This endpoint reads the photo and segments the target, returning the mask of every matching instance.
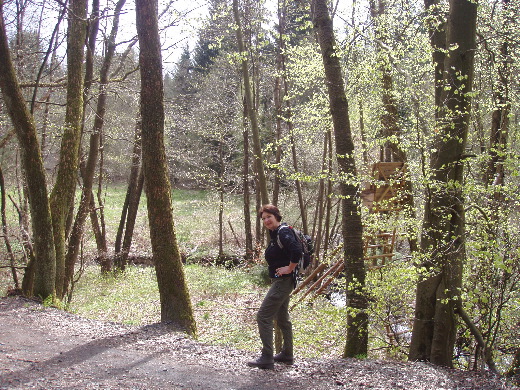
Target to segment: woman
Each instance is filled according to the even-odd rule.
[[[292,326],[289,316],[289,297],[294,286],[293,274],[302,254],[301,246],[290,228],[285,223],[281,223],[282,216],[276,206],[268,204],[263,206],[259,211],[259,216],[262,220],[264,225],[269,231],[271,240],[265,251],[265,258],[268,264],[269,274],[271,281],[271,286],[257,314],[257,320],[260,338],[262,343],[262,353],[258,359],[248,362],[248,366],[266,369],[273,369],[275,361],[293,365],[293,343]],[[280,353],[273,357],[273,322],[275,318],[283,336],[283,346]],[[279,236],[282,248],[276,243]]]

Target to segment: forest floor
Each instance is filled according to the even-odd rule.
[[[467,372],[436,367],[425,363],[411,363],[392,361],[345,359],[297,359],[293,367],[276,363],[274,371],[248,368],[246,362],[256,357],[251,352],[199,343],[160,324],[138,327],[87,319],[19,297],[0,298],[0,389],[213,389],[217,390],[232,389],[485,389],[513,389],[504,380],[485,373]]]

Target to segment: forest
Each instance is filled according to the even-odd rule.
[[[261,262],[267,237],[256,212],[264,203],[278,204],[287,222],[314,238],[314,254],[309,273],[313,282],[326,272],[335,273],[334,287],[346,300],[345,357],[371,357],[374,338],[382,337],[394,348],[407,351],[405,359],[473,370],[486,370],[509,377],[520,376],[520,117],[519,104],[520,4],[518,0],[331,1],[321,0],[208,0],[203,2],[127,0],[0,0],[0,180],[3,247],[0,251],[0,270],[8,272],[13,292],[46,300],[65,300],[72,294],[76,275],[85,262],[96,263],[101,273],[123,272],[137,256],[152,258],[160,293],[161,321],[173,322],[191,336],[197,332],[183,265],[192,258],[228,267]],[[207,206],[208,227],[187,238],[176,233],[172,193],[179,189],[211,192],[213,202]],[[111,212],[107,200],[117,188],[125,192],[118,216]],[[145,207],[145,222],[137,216]]]

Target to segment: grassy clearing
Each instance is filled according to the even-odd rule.
[[[176,235],[181,251],[192,256],[215,256],[218,252],[218,195],[215,191],[173,189],[172,194],[172,207],[174,216]],[[126,193],[126,186],[111,186],[106,192],[104,197],[105,217],[107,224],[107,238],[111,247],[113,245]],[[243,212],[241,208],[239,198],[235,195],[227,194],[224,208],[225,212],[224,218],[225,225],[224,246],[231,252],[237,252],[235,245],[235,240],[228,228],[230,222],[239,237],[239,241],[244,241],[243,234]],[[133,238],[132,252],[145,256],[151,253],[146,204],[146,197],[143,193],[139,207],[136,222],[136,231]],[[91,249],[95,244],[93,238],[89,238]]]
[[[186,265],[185,270],[197,323],[199,341],[210,344],[223,345],[257,352],[260,348],[255,317],[258,308],[268,288],[262,281],[261,267],[229,270],[218,267],[206,267],[198,265]],[[135,325],[144,325],[160,321],[160,306],[154,268],[130,266],[124,274],[117,276],[102,277],[97,267],[90,266],[77,286],[69,310],[84,317]],[[344,310],[336,308],[324,299],[317,299],[312,306],[300,304],[291,313],[294,328],[296,353],[300,356],[312,357],[325,356],[340,356],[344,345]]]
[[[218,195],[215,191],[199,190],[188,190],[174,189],[172,193],[172,203],[177,239],[181,251],[190,257],[215,257],[218,253]],[[243,227],[243,213],[240,196],[228,194],[225,201],[224,210],[224,247],[226,252],[231,255],[242,255],[244,250],[237,245],[237,238],[242,248],[245,241]],[[126,194],[126,185],[112,185],[104,191],[102,198],[104,206],[104,218],[106,226],[106,236],[109,252],[113,251],[116,234]],[[140,203],[132,242],[131,255],[144,256],[151,256],[151,249],[146,204],[146,197],[143,193]],[[23,256],[22,240],[18,223],[18,216],[15,208],[9,203],[6,210],[9,240],[16,259],[21,266],[25,265],[21,260]],[[85,228],[82,252],[87,262],[96,257],[96,243],[88,221]],[[0,287],[3,293],[12,282],[12,278],[4,268],[0,268]],[[4,245],[0,245],[0,259],[6,259],[0,262],[2,266],[7,265],[8,256]],[[233,227],[236,237],[232,234],[229,224]],[[16,199],[16,194],[11,194]]]

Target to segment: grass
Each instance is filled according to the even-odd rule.
[[[218,247],[218,195],[215,191],[199,190],[192,190],[174,189],[172,193],[172,203],[177,239],[182,252],[195,256],[216,255]],[[114,240],[126,193],[126,187],[122,185],[110,186],[103,196],[105,217],[107,224],[107,240]],[[146,255],[151,254],[147,213],[146,204],[146,195],[142,195],[136,221],[136,227],[137,231],[133,238],[132,249],[135,253]],[[226,199],[224,220],[226,224],[232,223],[236,231],[242,236],[242,211],[236,195],[228,194]],[[234,239],[226,230],[225,244],[229,246],[230,250],[234,250]],[[93,246],[95,242],[91,239]]]
[[[185,272],[197,324],[199,341],[210,344],[227,346],[252,351],[259,351],[260,347],[255,316],[268,287],[263,283],[258,267],[234,269],[230,270],[219,267],[210,267],[192,264],[185,266]],[[101,276],[97,267],[90,266],[76,288],[73,299],[68,309],[72,312],[84,317],[140,326],[160,321],[160,306],[154,268],[131,266],[122,275],[105,277]],[[341,356],[344,345],[344,311],[333,306],[325,300],[319,299],[311,306],[301,303],[291,313],[295,337],[295,351],[300,356],[312,357],[325,356]]]
[[[172,193],[172,206],[174,217],[177,241],[182,252],[191,257],[216,257],[218,253],[218,195],[215,191],[174,189]],[[232,233],[229,225],[231,225],[241,244],[245,243],[243,227],[243,213],[240,197],[232,194],[227,194],[224,207],[224,241],[225,251],[232,255],[242,254],[243,250],[237,246],[235,237]],[[126,193],[126,185],[112,185],[104,191],[102,198],[104,207],[104,219],[106,223],[106,235],[109,251],[112,251]],[[131,252],[136,255],[143,256],[151,256],[151,249],[146,204],[146,197],[143,192],[139,206],[133,238]],[[17,259],[22,257],[23,252],[16,210],[10,202],[6,210],[10,242]],[[83,243],[83,252],[86,259],[94,258],[96,254],[96,245],[88,220]],[[0,258],[7,259],[4,244],[0,248]]]

